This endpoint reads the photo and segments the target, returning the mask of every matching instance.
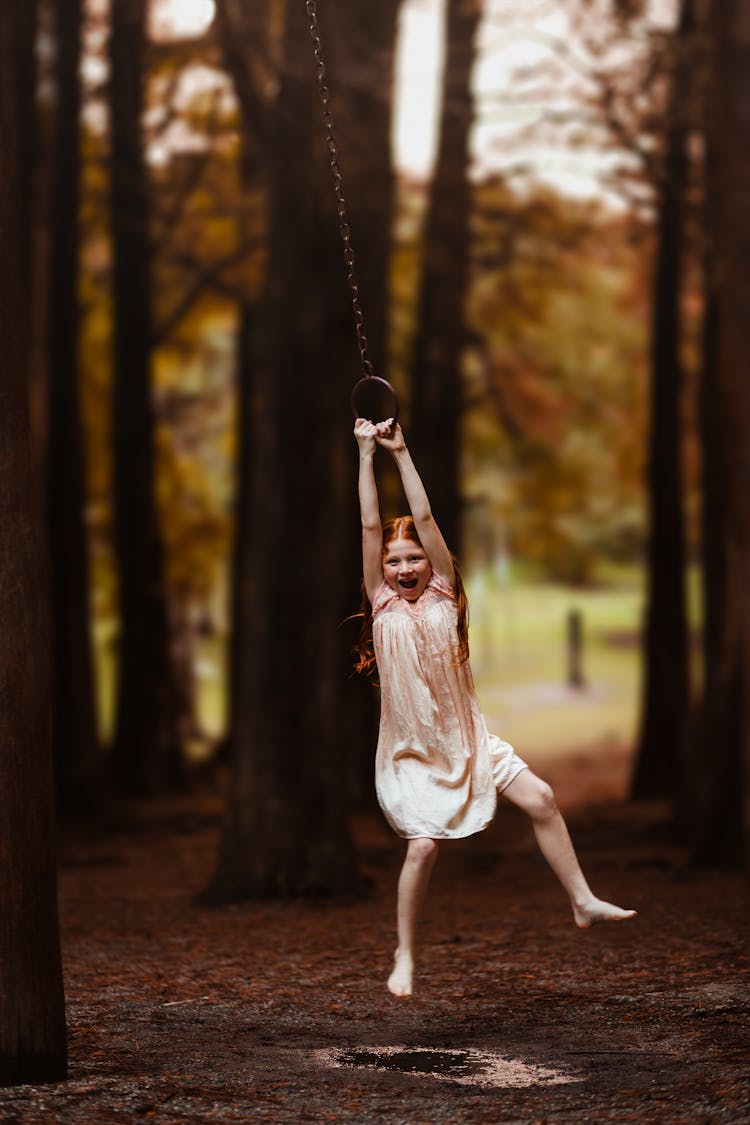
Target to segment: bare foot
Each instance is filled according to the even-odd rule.
[[[386,985],[391,993],[397,996],[408,996],[412,995],[413,960],[410,954],[401,954],[397,948],[394,957],[394,967]]]
[[[588,928],[597,923],[611,921],[620,921],[636,916],[637,911],[630,909],[624,909],[612,904],[596,898],[593,898],[583,906],[574,905],[573,909],[575,921],[579,928]]]

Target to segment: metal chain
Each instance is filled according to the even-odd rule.
[[[368,378],[374,375],[373,366],[368,357],[368,347],[363,314],[359,297],[359,288],[355,267],[355,256],[351,240],[351,231],[348,220],[346,204],[343,192],[343,181],[338,158],[338,149],[333,130],[334,124],[329,105],[329,92],[326,83],[326,69],[323,59],[317,12],[317,0],[306,0],[306,7],[314,53],[319,97],[323,108],[323,120],[326,132],[329,161],[333,181],[339,225],[339,230],[344,249],[344,259],[346,267],[357,340],[363,375]]]

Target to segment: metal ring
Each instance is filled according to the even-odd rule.
[[[392,420],[392,429],[397,424],[399,415],[399,401],[397,393],[391,384],[385,379],[379,376],[373,375],[367,375],[358,381],[355,385],[351,393],[350,402],[351,408],[355,419],[362,416],[359,410],[357,401],[359,396],[359,392],[368,384],[376,383],[385,388],[392,398],[392,412],[389,416]],[[378,421],[378,419],[367,419],[371,421]]]

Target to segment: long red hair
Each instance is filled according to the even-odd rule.
[[[376,666],[372,632],[372,606],[365,590],[363,581],[360,615],[362,620],[358,641],[354,651],[359,656],[354,670],[359,673],[367,674],[375,670]],[[460,572],[454,560],[454,589],[457,606],[457,627],[458,643],[456,649],[456,663],[464,663],[469,657],[468,629],[469,623],[468,602]],[[383,526],[383,537],[382,554],[384,558],[391,542],[398,539],[409,540],[424,550],[418,535],[412,516],[403,516],[386,522]]]

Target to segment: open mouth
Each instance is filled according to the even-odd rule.
[[[403,588],[407,590],[413,589],[417,586],[418,582],[418,578],[412,578],[407,580],[399,580],[399,585]]]

